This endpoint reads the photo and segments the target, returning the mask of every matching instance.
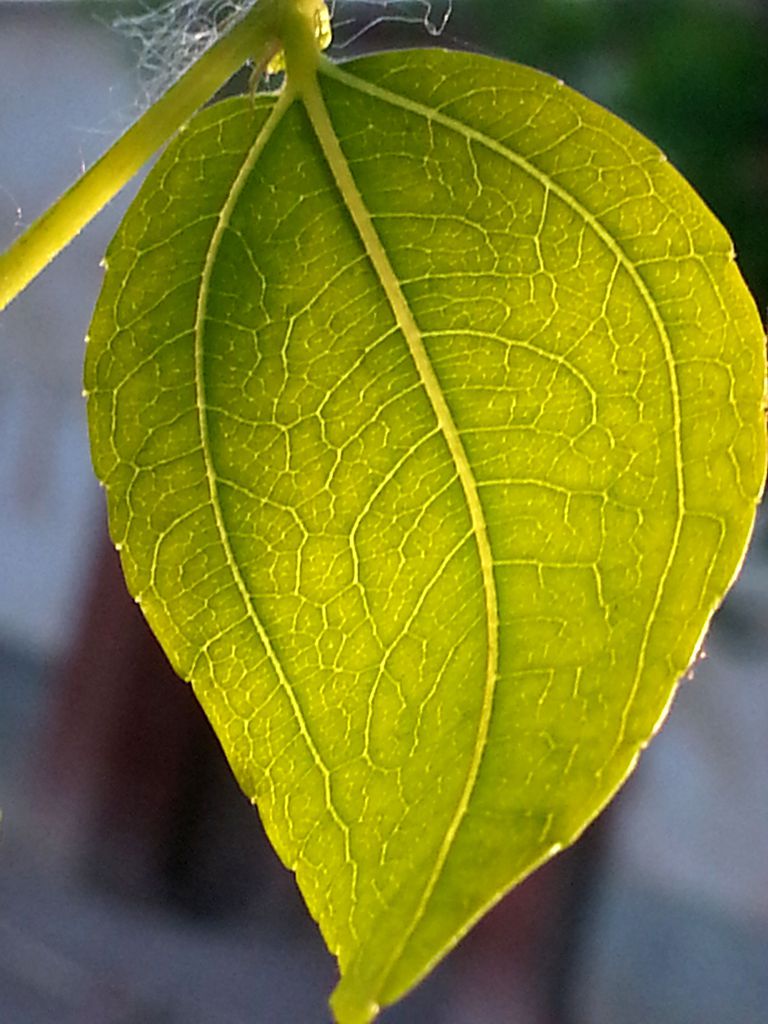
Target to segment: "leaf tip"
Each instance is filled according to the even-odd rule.
[[[336,1024],[369,1024],[379,1015],[381,1008],[379,1004],[368,998],[361,995],[360,990],[347,987],[343,977],[330,999],[330,1003]]]

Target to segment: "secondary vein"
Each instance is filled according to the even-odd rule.
[[[285,90],[277,100],[273,109],[246,155],[222,207],[206,253],[199,287],[194,329],[196,406],[210,500],[218,535],[229,568],[247,614],[264,648],[280,685],[287,697],[310,755],[322,776],[329,813],[344,837],[346,859],[352,864],[349,846],[349,829],[335,808],[330,781],[330,772],[308,729],[304,714],[266,629],[258,614],[231,545],[220,501],[218,479],[213,462],[208,425],[208,401],[205,388],[204,343],[205,326],[212,274],[223,237],[248,178],[277,127],[296,97],[291,91]]]
[[[672,343],[658,305],[638,268],[618,241],[594,214],[573,194],[521,154],[476,128],[430,107],[346,72],[328,61],[323,61],[323,73],[352,89],[388,104],[400,108],[443,127],[500,155],[536,180],[549,192],[561,199],[590,226],[628,274],[652,320],[662,347],[672,402],[672,426],[674,442],[674,464],[676,491],[675,520],[669,552],[658,582],[639,648],[637,666],[622,712],[616,739],[607,759],[606,765],[616,753],[624,740],[631,710],[640,687],[641,678],[645,668],[652,629],[658,615],[667,581],[679,548],[686,503],[686,491],[682,460],[681,398]]]

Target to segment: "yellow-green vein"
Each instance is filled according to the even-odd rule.
[[[353,89],[440,125],[502,156],[539,182],[544,189],[557,196],[584,220],[612,253],[627,272],[651,317],[663,350],[671,394],[676,490],[675,522],[669,553],[658,583],[639,649],[636,672],[631,683],[620,721],[616,740],[607,760],[611,759],[623,742],[629,717],[645,666],[650,635],[660,607],[666,583],[678,550],[685,511],[685,483],[682,464],[682,450],[680,392],[671,341],[657,304],[639,270],[618,241],[594,214],[570,192],[526,158],[485,133],[443,113],[348,73],[324,59],[321,64],[321,73]]]
[[[219,496],[218,481],[212,457],[207,416],[208,403],[205,388],[204,355],[204,332],[211,279],[220,245],[239,198],[251,172],[285,113],[294,101],[294,94],[286,89],[277,100],[273,110],[248,151],[222,207],[206,253],[201,277],[195,316],[195,382],[198,417],[208,488],[218,535],[232,576],[248,616],[266,652],[277,678],[289,701],[300,731],[311,757],[322,776],[329,813],[344,837],[345,855],[352,868],[354,881],[356,867],[351,857],[348,826],[340,816],[334,804],[329,770],[308,729],[304,714],[266,629],[257,612],[229,540]]]
[[[459,432],[431,362],[420,331],[339,143],[315,76],[303,86],[301,96],[311,123],[340,193],[407,344],[456,468],[467,506],[480,564],[484,592],[487,629],[487,650],[486,673],[476,739],[466,779],[451,821],[438,851],[434,866],[411,921],[390,953],[379,980],[380,987],[384,986],[391,971],[424,914],[468,808],[486,746],[498,673],[499,644],[498,639],[499,618],[498,601],[490,542],[477,484]]]

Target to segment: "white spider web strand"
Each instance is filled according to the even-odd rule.
[[[258,0],[166,0],[158,5],[150,0],[140,0],[138,10],[134,9],[131,13],[112,15],[109,20],[113,29],[128,39],[135,47],[138,57],[138,73],[142,95],[142,104],[148,106],[161,95],[212,45],[218,40],[233,20],[239,20]]]
[[[365,0],[331,0],[330,4],[334,33],[334,44],[336,49],[343,49],[352,45],[379,25],[387,23],[396,23],[421,26],[430,36],[437,37],[442,35],[453,13],[454,0]],[[347,8],[372,8],[371,14],[356,31],[353,27],[361,24],[358,17],[334,18],[337,11],[345,12]]]
[[[130,13],[112,15],[108,20],[113,29],[128,39],[136,49],[141,98],[138,104],[145,109],[179,78],[226,30],[233,20],[240,20],[259,0],[163,0],[159,3],[148,0],[138,0],[138,9],[134,6]],[[388,22],[419,25],[431,36],[441,36],[452,14],[454,0],[331,0],[328,4],[333,20],[336,49],[343,50],[380,25]],[[360,16],[363,11],[369,12],[367,17]]]

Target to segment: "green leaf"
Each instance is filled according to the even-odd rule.
[[[110,248],[106,278],[87,347],[86,382],[94,461],[108,492],[111,527],[130,586],[180,675],[191,680],[236,773],[340,963],[342,979],[332,1002],[339,1022],[358,1024],[406,992],[509,887],[578,835],[620,785],[660,721],[744,553],[765,471],[763,331],[724,230],[654,146],[612,115],[537,71],[467,54],[412,51],[330,66],[282,97],[228,100],[201,113],[156,165]]]

